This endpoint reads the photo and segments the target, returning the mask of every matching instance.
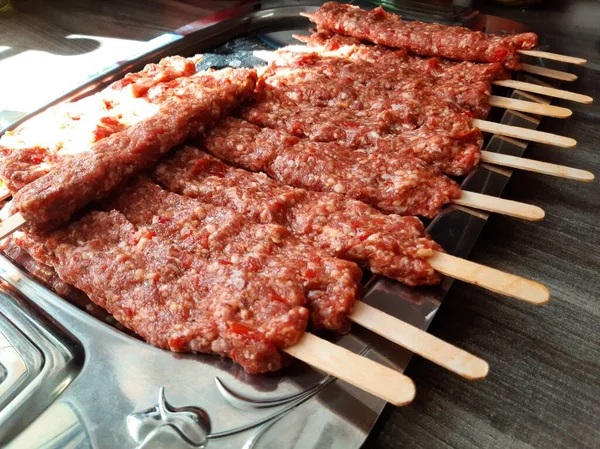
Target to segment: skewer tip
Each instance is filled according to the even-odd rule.
[[[545,217],[545,211],[541,208],[537,206],[531,206],[531,221],[540,221],[544,219]]]
[[[402,382],[402,384],[398,386],[398,390],[402,392],[402,395],[398,394],[394,400],[390,403],[396,406],[403,406],[407,405],[413,401],[416,395],[416,388],[413,380],[408,377],[405,377]]]
[[[536,283],[532,281],[532,284],[535,284],[535,289],[534,294],[529,297],[529,302],[535,305],[543,305],[547,304],[550,300],[550,292],[548,288],[542,284]]]
[[[577,142],[575,139],[567,137],[562,137],[562,139],[560,139],[560,145],[557,146],[561,146],[565,148],[575,148],[573,147],[577,146]]]
[[[482,380],[488,376],[489,372],[489,364],[485,360],[477,358],[471,365],[467,370],[463,370],[463,377],[469,380]]]

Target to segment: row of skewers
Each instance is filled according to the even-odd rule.
[[[99,94],[67,107],[68,124],[56,127],[56,111],[46,113],[0,140],[5,157],[0,163],[0,173],[13,198],[9,217],[0,225],[2,238],[24,227],[13,239],[39,262],[53,267],[64,281],[82,289],[91,299],[152,344],[178,351],[193,350],[226,354],[254,372],[279,368],[279,349],[400,406],[414,397],[414,384],[405,376],[303,331],[309,318],[314,326],[343,331],[349,319],[469,379],[484,378],[488,370],[486,362],[355,299],[360,274],[347,259],[410,285],[434,283],[443,274],[536,304],[548,302],[549,292],[540,284],[445,254],[425,233],[421,222],[410,215],[433,216],[448,202],[535,220],[544,218],[540,208],[461,190],[455,182],[441,173],[464,175],[482,161],[587,181],[594,178],[589,172],[481,151],[482,131],[570,148],[573,139],[484,121],[490,105],[560,118],[571,115],[565,108],[490,96],[490,83],[588,102],[586,97],[501,78],[519,65],[513,54],[493,67],[426,59],[350,39],[372,40],[401,25],[392,15],[327,4],[310,19],[327,28],[306,39],[309,47],[294,47],[263,56],[272,62],[258,77],[255,71],[244,69],[195,74],[194,61],[175,57],[131,75]],[[122,193],[114,194],[133,176],[151,168],[166,153],[192,138],[199,145],[184,147],[149,173],[152,180],[137,177]],[[293,269],[292,261],[309,257],[314,266],[267,281],[276,266]],[[209,299],[212,316],[203,315],[189,299],[200,291]],[[359,24],[369,23],[370,34],[345,36],[353,19]],[[226,116],[250,97],[236,118]],[[100,209],[77,218],[90,203]],[[197,287],[190,291],[177,280],[184,278]],[[219,330],[217,317],[229,324],[226,333]],[[239,301],[231,322],[231,297]],[[93,123],[93,145],[88,144],[89,124]],[[260,281],[271,288],[267,302]],[[292,290],[280,293],[285,278]],[[249,296],[258,309],[244,307]],[[240,292],[221,286],[229,280]],[[565,78],[563,74],[541,70],[543,74]],[[170,301],[162,304],[161,287]],[[266,172],[272,179],[249,172]],[[163,255],[150,263],[149,255]],[[166,250],[179,252],[166,257]]]

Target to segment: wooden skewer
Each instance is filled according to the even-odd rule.
[[[565,81],[574,81],[578,78],[577,75],[570,73],[547,68],[529,64],[522,63],[522,71],[554,79]]]
[[[283,350],[289,354],[327,373],[345,381],[386,401],[398,406],[406,405],[412,401],[415,395],[415,386],[411,379],[405,375],[369,359],[358,355],[309,333],[304,333],[298,342],[294,345]]]
[[[24,225],[26,222],[25,218],[21,214],[17,212],[9,217],[5,220],[0,223],[0,240],[1,240],[10,235]]]
[[[545,162],[486,151],[481,151],[481,161],[502,166],[550,175],[568,179],[586,182],[590,182],[594,180],[594,174],[588,171]]]
[[[461,198],[452,200],[453,203],[465,206],[515,217],[533,221],[538,221],[544,218],[545,214],[543,210],[539,207],[527,204],[472,192],[463,191]],[[26,222],[25,218],[18,212],[0,223],[0,240],[5,238],[23,226]]]
[[[538,283],[488,267],[443,253],[435,251],[433,256],[427,259],[431,266],[437,271],[443,274],[472,284],[481,286],[491,291],[499,293],[534,304],[539,305],[546,304],[550,298],[549,290],[544,286]]]
[[[0,201],[2,201],[10,197],[11,196],[11,192],[10,191],[6,186],[7,185],[3,183],[1,184],[0,185]]]
[[[544,51],[534,50],[516,50],[519,54],[547,59],[579,65],[585,64],[587,61],[586,59],[564,55]]]
[[[544,219],[545,213],[541,208],[536,206],[482,194],[463,190],[460,198],[452,200],[452,203],[459,205],[501,214],[532,221],[538,221]]]
[[[540,115],[559,118],[565,118],[572,115],[572,111],[566,108],[539,103],[492,95],[489,98],[489,102],[491,106]]]
[[[485,132],[531,141],[566,148],[570,148],[576,146],[577,143],[574,139],[549,133],[513,126],[477,119],[473,119],[473,124]]]
[[[585,104],[589,104],[593,103],[593,98],[589,96],[562,90],[539,85],[515,80],[496,80],[491,84],[510,88],[519,89],[525,91],[562,99],[569,100]]]
[[[463,377],[471,380],[482,379],[487,376],[489,369],[487,362],[428,333],[418,328],[393,317],[361,301],[356,301],[353,311],[349,317],[352,321],[421,356]]]

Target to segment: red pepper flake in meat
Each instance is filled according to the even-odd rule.
[[[516,49],[530,49],[537,46],[537,36],[533,33],[526,33],[513,36],[495,35],[472,31],[467,28],[415,21],[409,22],[403,21],[400,16],[388,13],[379,7],[371,11],[366,11],[354,6],[332,2],[328,2],[310,16],[310,20],[317,24],[319,28],[351,36],[358,39],[365,40],[381,45],[407,49],[421,56],[439,56],[453,59],[473,61],[494,62],[500,59],[507,68],[517,70],[521,67]]]

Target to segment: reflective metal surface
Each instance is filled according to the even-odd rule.
[[[177,354],[157,349],[98,320],[63,300],[34,281],[5,258],[0,257],[0,343],[0,442],[9,449],[36,448],[223,448],[332,448],[347,449],[360,447],[386,405],[383,401],[298,362],[277,373],[251,376],[229,360],[214,356]],[[205,22],[192,24],[180,30],[181,38],[143,57],[130,61],[71,93],[68,97],[75,97],[94,92],[125,73],[169,54],[190,54],[209,51],[226,42],[224,53],[208,55],[204,61],[218,60],[230,65],[257,64],[251,57],[252,47],[289,41],[292,32],[310,27],[308,21],[297,14],[315,9],[292,1],[279,6],[264,1],[262,10],[257,2],[244,5],[228,19],[208,26]],[[365,302],[423,329],[429,326],[451,283],[448,278],[438,287],[409,288],[387,279],[372,277],[365,286]],[[487,213],[449,206],[428,227],[431,234],[451,254],[467,256],[487,220]],[[338,338],[337,344],[403,371],[411,357],[411,353],[355,325],[351,334]],[[463,181],[463,188],[500,196],[512,171],[481,166]],[[487,144],[487,150],[521,156],[526,147],[510,140],[493,137]],[[507,123],[536,128],[538,120],[506,112],[500,119]],[[434,19],[453,21],[455,17],[445,16]],[[234,41],[230,39],[243,35],[247,37]]]

